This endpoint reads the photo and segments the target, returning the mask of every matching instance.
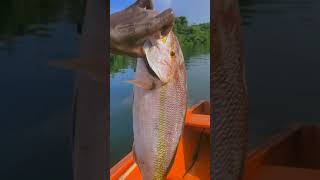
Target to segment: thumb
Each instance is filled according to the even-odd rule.
[[[154,6],[153,8],[153,1],[151,0],[136,0],[138,1],[134,4],[139,7],[148,9],[153,10]]]

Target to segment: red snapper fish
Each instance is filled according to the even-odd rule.
[[[187,106],[187,93],[186,76],[184,58],[178,40],[172,31],[168,35],[159,39],[151,38],[145,42],[143,47],[147,58],[138,58],[136,70],[135,79],[129,82],[134,83],[133,118],[134,144],[133,149],[134,158],[140,170],[143,180],[163,180],[168,173],[173,163],[180,138],[183,130],[185,117]]]

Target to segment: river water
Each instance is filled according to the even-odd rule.
[[[314,0],[240,0],[243,23],[247,80],[249,93],[249,121],[249,138],[250,146],[254,147],[260,143],[273,133],[294,123],[305,123],[320,122],[320,113],[319,109],[320,101],[320,87],[319,83],[320,73],[320,58],[319,54],[320,48],[320,38],[319,34],[320,30],[320,1]]]
[[[0,5],[0,80],[1,84],[0,93],[0,106],[1,122],[0,139],[1,143],[0,154],[0,179],[5,180],[31,179],[36,180],[72,180],[72,170],[70,144],[68,140],[68,125],[71,109],[74,83],[73,78],[75,73],[48,67],[48,61],[52,60],[79,57],[79,35],[76,23],[81,19],[79,1],[68,0],[64,1],[60,0],[33,0],[29,1],[13,0],[1,0]]]
[[[122,69],[119,69],[117,73],[111,74],[110,79],[110,148],[111,167],[123,157],[131,151],[132,147],[133,140],[132,117],[132,104],[133,86],[122,82],[133,79],[134,75],[134,64]],[[187,75],[188,97],[188,102],[189,106],[201,100],[209,100],[210,80],[210,53],[206,53],[189,57],[185,58]]]

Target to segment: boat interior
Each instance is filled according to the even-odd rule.
[[[262,146],[249,153],[245,166],[244,180],[316,180],[320,180],[320,126],[312,125],[305,125],[303,126],[299,126],[293,127],[276,135],[271,138]]]

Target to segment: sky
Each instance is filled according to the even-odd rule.
[[[172,8],[176,16],[186,16],[188,20],[189,24],[196,24],[208,22],[210,21],[210,0],[153,0],[154,4],[156,10],[160,12],[168,8]],[[136,1],[134,0],[110,0],[110,12],[111,14],[115,12],[119,11],[127,7]]]

